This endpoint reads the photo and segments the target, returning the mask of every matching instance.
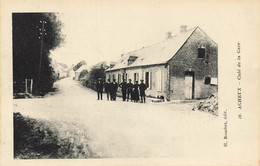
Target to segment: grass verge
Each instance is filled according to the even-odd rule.
[[[71,124],[67,122],[55,122],[44,120],[35,119],[27,117],[25,117],[19,113],[14,113],[14,158],[19,159],[37,159],[66,158],[95,158],[99,157],[94,154],[89,145],[90,141],[86,134],[86,130],[78,124]]]

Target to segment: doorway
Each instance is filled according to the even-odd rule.
[[[186,71],[185,74],[185,99],[194,99],[194,72],[192,71]]]

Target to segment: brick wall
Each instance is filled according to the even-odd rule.
[[[170,94],[171,100],[178,99],[185,99],[184,93],[185,89],[185,71],[194,71],[194,98],[206,98],[209,94],[217,91],[217,86],[208,85],[204,84],[205,77],[218,78],[218,49],[217,44],[212,41],[200,28],[197,28],[192,35],[178,52],[169,62],[170,80]],[[198,59],[198,48],[203,47],[205,48],[205,59]]]

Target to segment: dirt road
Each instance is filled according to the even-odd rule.
[[[219,125],[219,118],[210,114],[192,111],[192,104],[152,103],[140,104],[142,103],[123,102],[121,98],[116,101],[98,101],[95,92],[83,86],[69,78],[65,78],[57,82],[58,92],[45,98],[29,99],[18,99],[14,100],[14,111],[33,118],[45,119],[59,125],[60,134],[64,137],[70,137],[78,144],[90,147],[92,151],[96,156],[103,157],[165,157],[210,156],[214,155],[214,151],[210,150],[220,146]]]

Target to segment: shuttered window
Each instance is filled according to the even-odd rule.
[[[156,85],[157,91],[162,91],[162,74],[161,70],[157,70],[159,71],[156,71],[156,79],[155,82],[156,80]]]
[[[139,74],[138,73],[134,73],[134,82],[139,81]]]
[[[149,84],[150,81],[149,76],[149,72],[146,72],[145,75],[145,83],[148,88],[149,86],[150,82]]]
[[[115,78],[115,74],[113,74],[112,77],[112,82]]]
[[[150,72],[150,88],[151,90],[153,86],[152,77],[152,72]]]
[[[123,80],[121,81],[125,80],[127,83],[127,73],[124,73],[123,76]]]
[[[211,78],[210,84],[213,85],[218,85],[218,81],[217,78]]]
[[[118,82],[120,85],[121,81],[121,74],[118,74]]]

